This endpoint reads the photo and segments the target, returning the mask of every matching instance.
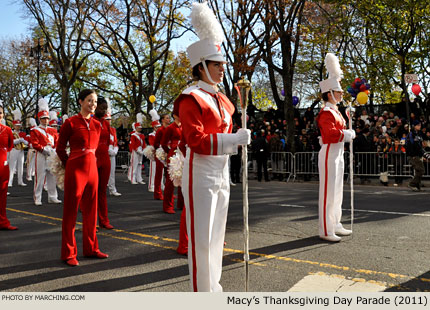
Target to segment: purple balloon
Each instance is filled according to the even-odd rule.
[[[299,98],[297,96],[293,96],[292,99],[293,106],[296,106],[299,102]]]
[[[281,91],[281,95],[284,96],[285,96],[285,92],[283,88]]]

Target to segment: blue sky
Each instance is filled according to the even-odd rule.
[[[22,8],[17,4],[13,3],[17,1],[9,0],[0,0],[0,39],[19,38],[28,34],[29,32],[28,27],[29,21],[22,18]]]

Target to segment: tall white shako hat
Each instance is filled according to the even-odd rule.
[[[151,117],[151,125],[153,128],[160,127],[161,125],[161,123],[159,121],[160,117],[155,109],[153,109],[149,111],[149,113]]]
[[[49,114],[50,119],[49,124],[49,126],[58,126],[57,116],[57,112],[55,111],[50,111]]]
[[[321,89],[321,93],[336,91],[342,91],[342,86],[341,88],[340,82],[343,77],[343,73],[340,67],[339,61],[337,57],[332,53],[327,53],[325,60],[325,66],[328,73],[328,79],[324,80],[319,83]]]
[[[196,66],[197,64],[202,63],[206,74],[210,82],[214,83],[208,71],[205,61],[207,60],[227,63],[227,62],[221,52],[221,45],[225,37],[221,26],[214,14],[212,10],[208,7],[207,2],[201,3],[192,3],[191,22],[200,40],[190,45],[187,49],[187,53],[192,67]]]
[[[143,114],[139,112],[138,114],[137,112],[136,118],[136,122],[135,122],[132,124],[133,130],[136,130],[136,128],[142,128],[143,118]]]
[[[29,119],[30,129],[31,129],[37,126],[36,120],[34,118],[30,117]]]
[[[18,109],[17,109],[12,112],[14,119],[12,123],[14,124],[12,125],[15,125],[22,126],[21,121],[21,117],[22,115],[20,110]]]
[[[105,117],[106,120],[111,120],[112,118],[112,112],[110,100],[107,98],[105,98],[105,99],[107,103],[107,109]]]
[[[38,102],[39,111],[37,116],[39,119],[46,118],[50,118],[49,112],[49,108],[48,103],[45,98],[40,98]]]
[[[62,117],[62,124],[64,124],[64,122],[68,119],[68,115],[67,114],[63,114]]]

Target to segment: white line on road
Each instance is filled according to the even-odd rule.
[[[386,211],[372,210],[354,209],[354,211],[361,212],[373,213],[388,214],[398,215],[415,216],[430,217],[430,214],[426,213],[420,214],[422,213],[416,213],[396,212]],[[287,204],[281,204],[279,205],[284,207],[299,208],[306,208],[310,206],[307,206],[295,205]],[[343,210],[346,211],[348,211],[348,209]]]

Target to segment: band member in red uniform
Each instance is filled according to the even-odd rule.
[[[344,228],[341,223],[343,194],[344,168],[344,143],[352,141],[355,137],[355,131],[351,129],[345,129],[345,120],[337,108],[337,104],[342,101],[343,95],[343,91],[339,82],[343,75],[338,59],[334,54],[328,53],[325,60],[326,67],[329,74],[329,78],[320,82],[320,87],[325,105],[320,112],[317,118],[317,122],[321,133],[322,142],[322,146],[319,152],[319,159],[318,163],[320,184],[319,189],[319,234],[320,238],[328,241],[335,242],[340,241],[342,236],[350,235],[353,232]]]
[[[35,154],[36,152],[33,147],[31,143],[31,137],[30,133],[25,137],[27,141],[29,141],[26,164],[26,177],[27,181],[31,181],[33,176],[35,175]],[[30,127],[30,132],[34,129],[37,125],[36,121],[33,117],[29,119]]]
[[[58,198],[55,178],[47,168],[48,166],[48,156],[55,152],[58,136],[56,129],[48,126],[50,116],[49,115],[49,109],[47,101],[43,98],[39,100],[39,110],[38,117],[40,121],[40,125],[34,128],[30,133],[32,146],[36,150],[35,171],[36,169],[34,187],[34,203],[39,206],[43,204],[41,201],[44,184],[46,181],[46,185],[48,193],[48,203],[58,204],[62,202]]]
[[[23,174],[24,154],[24,150],[27,149],[29,143],[26,133],[21,131],[22,124],[21,123],[21,113],[18,109],[13,111],[14,119],[13,124],[14,130],[13,129],[14,140],[14,145],[13,149],[9,152],[9,167],[10,171],[9,182],[8,186],[12,188],[13,182],[14,174],[17,173],[17,181],[19,186],[28,186],[23,181]]]
[[[130,141],[129,148],[131,155],[130,165],[128,173],[128,177],[131,184],[145,184],[142,178],[142,171],[143,149],[146,147],[145,136],[141,133],[143,121],[143,117],[142,113],[137,113],[136,117],[138,121],[133,124],[134,131],[131,135]]]
[[[149,113],[151,117],[152,122],[151,123],[152,128],[153,126],[153,130],[148,136],[148,143],[152,148],[152,154],[150,159],[149,157],[150,163],[149,172],[148,191],[150,192],[154,192],[155,188],[155,182],[156,168],[155,147],[154,149],[155,140],[155,136],[157,131],[161,126],[160,122],[159,121],[160,117],[155,109],[152,109]],[[163,184],[163,180],[161,180],[161,184]],[[161,192],[161,187],[160,190]]]
[[[175,121],[167,127],[164,132],[161,141],[161,146],[167,155],[166,163],[168,165],[170,161],[170,157],[174,156],[180,141],[182,132],[181,127],[181,123],[178,116],[179,112],[177,111],[173,116]],[[174,208],[174,186],[172,180],[167,176],[165,185],[163,205],[163,212],[172,214],[175,213]],[[184,204],[182,192],[180,187],[178,187],[178,195],[177,208],[182,210]]]
[[[111,163],[109,155],[110,139],[110,124],[105,118],[108,106],[106,99],[103,97],[99,96],[97,102],[97,107],[95,111],[94,118],[101,124],[101,131],[98,146],[95,153],[97,161],[97,167],[99,179],[98,184],[98,203],[97,207],[99,220],[99,225],[101,228],[112,229],[114,227],[110,224],[108,216],[107,195],[107,185],[108,185],[111,167]]]
[[[156,157],[155,156],[156,166],[156,170],[154,186],[154,199],[157,200],[162,200],[164,199],[162,189],[162,180],[166,170],[164,164]],[[165,114],[161,115],[161,126],[157,131],[155,136],[154,145],[154,149],[156,150],[160,147],[160,143],[165,129],[170,123],[170,117],[168,114]]]
[[[213,13],[206,4],[194,3],[191,15],[193,25],[201,40],[187,47],[188,56],[193,70],[193,76],[198,80],[197,84],[184,90],[174,103],[179,105],[179,115],[187,148],[182,177],[182,192],[184,196],[189,240],[188,249],[188,257],[191,285],[193,291],[221,292],[223,288],[220,284],[224,241],[229,199],[230,188],[228,164],[229,154],[237,152],[238,145],[245,145],[250,143],[250,130],[239,129],[237,133],[232,134],[232,117],[234,110],[234,106],[225,95],[219,92],[217,85],[222,82],[224,75],[224,66],[226,62],[221,52],[220,44],[223,38],[223,31]]]
[[[187,230],[186,219],[186,215],[185,202],[184,204],[181,212],[180,225],[179,238],[179,242],[177,250],[176,250],[178,254],[184,255],[188,255],[188,244],[189,240]],[[186,154],[186,148],[185,139],[183,135],[183,132],[181,132],[181,139],[178,147],[180,151],[183,155]],[[175,115],[179,114],[178,107],[176,106],[174,107]],[[181,189],[181,196],[182,194],[182,187]]]
[[[11,226],[6,214],[7,195],[9,176],[9,167],[7,159],[7,153],[13,148],[14,144],[14,137],[11,128],[2,124],[4,117],[4,110],[0,99],[0,230],[15,230],[19,228]]]
[[[116,156],[118,152],[118,143],[116,130],[114,127],[110,126],[110,143],[108,152],[109,152],[111,167],[108,185],[110,195],[115,196],[121,196],[122,194],[117,191],[115,184],[115,178],[116,160]],[[111,126],[111,112],[110,103],[108,100],[108,110],[105,118],[108,122]]]
[[[80,92],[78,97],[78,101],[81,107],[80,113],[67,119],[61,127],[57,150],[57,154],[65,166],[64,197],[63,219],[62,226],[62,240],[61,259],[71,266],[75,266],[79,265],[77,258],[77,249],[75,235],[75,228],[79,204],[82,212],[83,230],[83,254],[88,257],[103,258],[107,258],[108,255],[100,251],[96,234],[97,217],[98,175],[95,153],[99,143],[101,128],[101,124],[90,115],[95,111],[97,104],[97,95],[95,91],[86,89]],[[70,149],[70,155],[67,154],[66,149],[67,143],[69,143]]]

